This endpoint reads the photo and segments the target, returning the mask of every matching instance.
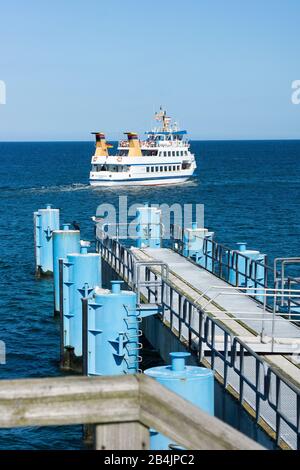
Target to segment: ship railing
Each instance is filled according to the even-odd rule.
[[[128,147],[129,147],[129,142],[125,140],[123,141],[119,141],[118,146],[119,147],[123,147],[121,148]]]
[[[159,316],[161,320],[185,346],[196,354],[200,362],[214,370],[217,378],[223,388],[233,390],[242,406],[251,411],[257,423],[264,423],[263,428],[271,430],[278,445],[295,449],[300,449],[300,390],[288,377],[284,377],[279,371],[268,363],[236,334],[222,317],[216,318],[206,309],[201,307],[200,298],[191,300],[187,295],[173,285],[172,279],[162,279],[159,287],[156,282],[154,289],[150,280],[156,281],[161,275],[160,268],[144,266],[143,278],[149,280],[149,285],[142,288],[142,296],[146,302],[151,303],[155,302],[161,305]],[[128,283],[129,287],[134,288],[134,267],[136,260],[132,251],[124,246],[116,239],[110,241],[109,237],[98,240],[98,248],[104,259],[115,269],[116,273]],[[300,354],[295,350],[294,358],[296,362],[300,358]],[[273,324],[282,318],[276,315]],[[241,323],[241,319],[234,319],[230,321]],[[259,287],[259,296],[263,288]],[[274,345],[276,340],[274,335]],[[266,317],[264,321],[266,326]]]

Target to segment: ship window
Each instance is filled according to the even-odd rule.
[[[159,167],[157,165],[155,168],[156,173],[157,172],[159,171]]]
[[[160,170],[162,173],[163,169],[163,166],[160,166]]]
[[[151,172],[154,172],[154,167],[151,167]]]
[[[185,150],[185,156],[189,155],[188,154],[187,150],[186,152]]]
[[[174,172],[176,170],[176,166],[174,164],[173,169]]]
[[[114,165],[108,165],[107,170],[113,172],[118,172],[118,167]]]
[[[176,156],[179,156],[180,155],[178,150],[177,152],[176,150]]]
[[[173,151],[172,154],[173,157],[175,157],[175,151]]]
[[[150,168],[148,167],[146,167],[146,172],[149,172]]]
[[[170,165],[169,167],[169,171],[172,171],[172,167]]]
[[[167,171],[167,168],[169,167],[165,166],[164,169],[164,171]]]
[[[165,158],[167,156],[167,152],[165,150],[164,154]]]
[[[188,169],[192,166],[191,165],[190,163],[184,163],[182,166],[182,168],[183,170]]]
[[[177,170],[180,170],[180,165],[177,165]]]
[[[171,151],[168,151],[168,156],[171,156]]]

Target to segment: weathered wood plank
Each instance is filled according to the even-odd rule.
[[[42,425],[97,424],[97,448],[124,449],[145,448],[148,444],[148,433],[146,428],[151,427],[173,439],[177,443],[189,449],[261,449],[260,446],[226,424],[208,415],[145,375],[123,375],[125,376],[95,378],[87,377],[77,377],[0,381],[0,428]]]
[[[95,426],[95,446],[96,450],[145,450],[149,449],[149,429],[139,422],[121,422],[113,424],[112,423]]]
[[[139,376],[140,386],[140,419],[146,425],[153,428],[174,440],[174,442],[188,449],[199,450],[263,450],[261,446],[238,431],[216,418],[209,415],[153,380],[146,376]]]
[[[57,425],[110,422],[121,421],[131,421],[139,419],[139,383],[134,375],[129,376],[92,378],[88,377],[80,377],[33,379],[26,379],[7,381],[0,381],[0,427],[13,427],[43,425]]]

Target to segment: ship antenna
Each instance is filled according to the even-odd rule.
[[[166,111],[162,111],[163,128],[164,133],[166,131],[167,131],[166,115]]]

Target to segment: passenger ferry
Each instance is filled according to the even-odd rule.
[[[95,186],[146,185],[178,184],[186,181],[194,175],[196,168],[195,156],[190,152],[190,143],[185,139],[186,130],[179,130],[177,124],[171,124],[171,118],[167,116],[166,111],[161,110],[155,114],[155,119],[161,122],[161,126],[146,133],[147,137],[144,141],[140,141],[137,134],[133,132],[126,132],[127,139],[119,142],[116,155],[109,155],[108,149],[113,147],[106,142],[105,135],[100,132],[93,132],[96,138],[96,149],[91,161],[92,167],[90,174],[90,185]]]

